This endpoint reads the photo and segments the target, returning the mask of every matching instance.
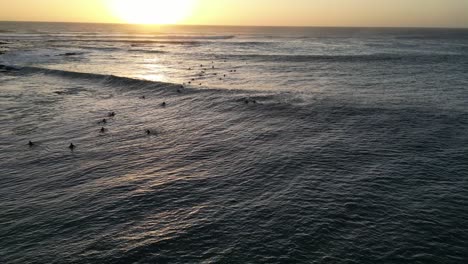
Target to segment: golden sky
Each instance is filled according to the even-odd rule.
[[[468,0],[175,0],[180,1],[177,5],[171,4],[174,0],[0,0],[0,21],[33,21],[96,22],[117,23],[136,22],[149,23],[154,22],[186,24],[211,25],[310,26],[399,26],[422,27],[468,27]],[[128,2],[120,5],[121,11],[116,11],[116,2]],[[132,3],[144,3],[139,8]],[[154,15],[147,10],[155,10]],[[165,18],[153,18],[157,16]]]

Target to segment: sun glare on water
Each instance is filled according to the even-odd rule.
[[[194,0],[110,0],[109,4],[114,13],[117,17],[125,22],[133,24],[175,24],[188,16],[193,8]]]

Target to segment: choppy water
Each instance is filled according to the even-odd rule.
[[[117,25],[0,23],[1,66],[0,73],[0,263],[467,263],[468,256],[468,31],[441,29],[236,28],[230,27],[185,27],[141,28]],[[67,148],[72,141],[76,146],[74,152]],[[36,144],[32,148],[27,145],[30,139]],[[117,112],[115,117],[106,116],[111,111]],[[105,117],[108,124],[98,124]]]

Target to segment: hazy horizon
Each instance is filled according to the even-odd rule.
[[[304,26],[298,25],[299,26],[277,25],[237,25],[207,24],[175,24],[153,25],[142,25],[120,22],[90,22],[68,21],[42,21],[12,20],[0,20],[0,23],[41,23],[48,24],[46,23],[67,24],[85,24],[108,25],[127,25],[131,26],[152,27],[169,27],[173,26],[188,27],[256,27],[263,28],[261,27],[270,28],[268,27],[275,28],[336,28],[348,28],[352,29],[355,28],[396,29],[406,29],[404,28],[411,29],[467,29],[468,31],[468,27],[455,27],[433,26],[338,26],[322,26],[308,25]]]
[[[252,1],[242,0],[220,0],[216,1],[204,0],[183,0],[163,1],[137,0],[133,1],[117,0],[87,0],[73,1],[45,0],[19,0],[12,3],[5,0],[0,0],[3,7],[0,11],[0,21],[91,23],[131,24],[167,24],[190,25],[230,26],[338,27],[400,27],[423,28],[468,28],[468,1],[458,0],[440,1],[442,0],[388,1],[352,0],[346,1],[338,0],[322,1],[324,0],[307,1],[303,0],[277,1],[256,0]]]

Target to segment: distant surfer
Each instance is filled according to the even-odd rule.
[[[76,147],[72,142],[69,146],[70,151],[71,150],[74,150]]]

